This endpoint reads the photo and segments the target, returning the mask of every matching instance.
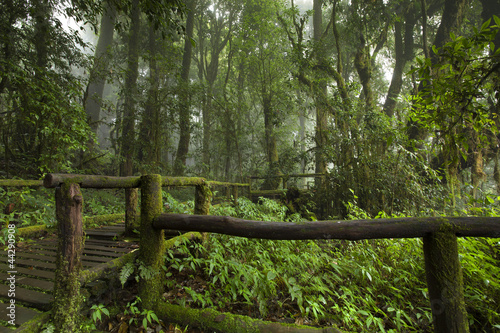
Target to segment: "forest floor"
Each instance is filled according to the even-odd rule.
[[[99,331],[121,333],[157,333],[161,332],[168,333],[208,333],[208,331],[193,327],[182,327],[174,323],[169,323],[165,322],[159,318],[159,322],[154,321],[148,324],[147,331],[142,325],[142,320],[145,316],[132,315],[131,306],[136,299],[137,293],[137,283],[134,281],[129,281],[125,287],[117,292],[112,290],[103,296],[103,305],[111,312],[110,316],[105,316],[96,327]]]
[[[158,322],[149,323],[147,332],[142,325],[143,316],[132,315],[131,306],[136,299],[137,293],[137,284],[135,280],[130,280],[123,289],[116,291],[110,291],[101,298],[104,306],[113,313],[97,325],[97,330],[108,332],[127,333],[148,333],[152,332],[177,333],[212,333],[214,330],[206,330],[195,327],[186,327],[173,323],[163,322],[160,317]],[[168,278],[177,281],[177,287],[169,290],[162,295],[165,302],[177,303],[174,300],[185,299],[187,304],[192,301],[191,297],[184,291],[188,288],[202,292],[210,282],[204,280],[198,275],[193,279],[192,270],[188,269],[175,273],[175,269],[170,271],[174,274]],[[219,311],[258,318],[258,309],[247,305],[231,303],[224,309],[219,309]],[[275,322],[280,322],[293,323],[301,325],[307,323],[300,319],[295,321],[289,317],[287,318],[277,312],[268,314],[265,320]],[[292,309],[293,305],[291,301],[289,305]]]

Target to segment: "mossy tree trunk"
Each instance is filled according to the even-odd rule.
[[[66,182],[56,189],[56,214],[58,226],[57,230],[58,234],[58,255],[56,259],[56,270],[54,290],[54,303],[52,313],[54,324],[57,332],[75,332],[78,328],[78,323],[77,319],[80,315],[80,309],[82,301],[80,293],[80,282],[79,278],[81,269],[81,257],[84,245],[83,224],[82,214],[83,198],[78,183]]]
[[[138,289],[138,296],[141,298],[144,309],[154,309],[161,297],[163,289],[162,276],[163,254],[165,250],[164,238],[164,234],[163,230],[154,229],[152,226],[153,220],[162,213],[162,179],[160,175],[146,175],[141,177],[141,216],[140,247],[139,260],[147,269],[149,276],[140,279]]]
[[[435,332],[444,333],[464,333],[469,332],[467,314],[465,306],[463,287],[463,277],[458,255],[458,245],[456,235],[452,232],[438,231],[440,232],[431,233],[423,238],[424,242],[424,247],[425,267],[434,327]]]

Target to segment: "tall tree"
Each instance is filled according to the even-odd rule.
[[[178,176],[183,175],[185,170],[191,135],[191,119],[189,83],[189,76],[192,58],[193,40],[194,20],[196,0],[188,0],[187,5],[186,31],[185,32],[184,49],[180,76],[179,81],[179,131],[180,129],[178,146],[173,168],[173,173]]]
[[[220,56],[227,44],[231,36],[234,17],[237,14],[235,9],[229,4],[219,1],[215,3],[208,1],[199,7],[199,13],[197,22],[198,44],[198,55],[197,62],[200,81],[205,81],[206,91],[203,96],[202,109],[203,130],[202,149],[202,162],[206,173],[210,172],[211,159],[210,156],[211,131],[212,123],[212,101],[214,97],[214,85],[218,75]],[[224,15],[229,9],[229,15]]]
[[[105,2],[104,10],[101,19],[98,42],[95,51],[94,60],[94,64],[90,74],[85,101],[85,110],[89,119],[90,127],[96,135],[100,119],[101,106],[106,79],[109,65],[110,55],[109,49],[113,41],[114,28],[116,17],[116,9],[113,3],[109,0]]]
[[[140,4],[139,0],[133,0],[131,4],[130,13],[130,23],[128,43],[128,47],[127,68],[125,76],[125,81],[123,93],[124,97],[123,114],[122,144],[121,149],[122,164],[120,172],[121,176],[129,176],[133,175],[133,163],[135,148],[135,132],[136,110],[137,83],[138,75],[140,30],[141,26],[140,17]]]
[[[147,165],[149,165],[158,172],[161,156],[160,152],[161,126],[159,97],[160,75],[160,69],[158,65],[158,58],[159,58],[157,41],[158,35],[153,23],[149,23],[148,39],[149,83],[147,92],[147,96],[140,126],[139,140],[140,148],[138,154],[138,158],[143,168]]]

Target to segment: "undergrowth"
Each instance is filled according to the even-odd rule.
[[[35,225],[39,225],[54,226],[56,222],[55,212],[54,189],[47,189],[43,187],[35,188],[7,188],[0,187],[0,221],[7,223],[15,223],[17,227],[23,227]],[[84,198],[83,213],[84,216],[90,216],[119,213],[124,211],[124,197],[123,190],[101,190],[83,189],[82,192]]]
[[[176,248],[166,252],[167,276],[171,278],[167,283],[167,293],[182,289],[186,296],[174,298],[179,304],[194,307],[215,307],[222,311],[230,311],[266,319],[326,326],[335,324],[344,329],[361,332],[431,332],[432,328],[428,294],[426,284],[421,239],[404,239],[349,241],[327,240],[295,241],[282,241],[250,239],[223,235],[211,234],[209,240],[202,244],[194,242],[179,242]],[[500,327],[500,286],[497,278],[500,274],[499,262],[500,246],[499,239],[477,238],[459,239],[460,257],[463,266],[467,309],[472,332],[490,331]],[[258,204],[254,204],[247,199],[240,198],[237,205],[223,204],[211,208],[211,215],[223,215],[255,220],[285,221],[286,208],[274,201],[262,198]],[[351,219],[369,218],[368,214],[352,203],[347,205]],[[189,212],[189,202],[177,206],[175,200],[169,200],[169,207],[173,211]],[[190,284],[186,281],[207,281],[203,283]],[[293,215],[292,220],[296,221],[299,217]],[[377,217],[387,217],[384,213]]]

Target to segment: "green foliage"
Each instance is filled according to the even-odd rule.
[[[4,208],[9,204],[13,204],[13,212],[8,215],[0,211],[0,219],[4,221],[13,222],[17,222],[18,227],[22,227],[40,224],[44,224],[48,226],[53,226],[55,223],[55,206],[53,196],[53,190],[51,190],[40,188],[36,190],[31,188],[16,189],[12,188],[0,188],[0,207]]]
[[[278,317],[303,318],[305,322],[323,325],[334,323],[345,329],[366,332],[394,332],[409,331],[432,332],[431,317],[424,267],[421,239],[369,240],[352,242],[331,240],[289,241],[259,240],[211,234],[209,240],[203,244],[186,241],[167,251],[166,262],[167,277],[173,278],[175,272],[180,272],[183,280],[167,282],[167,289],[183,288],[187,296],[175,299],[179,304],[201,307],[215,307],[222,311],[242,311],[253,316],[265,318],[271,314]],[[499,320],[500,288],[496,277],[499,273],[499,240],[461,239],[460,244],[460,253],[464,271],[466,290],[466,302],[472,328],[490,329]],[[267,208],[241,200],[238,209],[225,204],[211,210],[216,213],[256,219],[273,204],[268,203]],[[350,201],[351,218],[371,218],[369,214]],[[209,282],[201,286],[185,284],[186,277],[193,282],[201,279]],[[386,214],[382,212],[376,217],[387,218]],[[274,209],[278,216],[282,209]]]
[[[55,331],[55,326],[52,322],[43,325],[41,333],[54,333]]]
[[[96,325],[98,321],[102,321],[103,319],[103,315],[108,316],[108,318],[110,314],[108,309],[102,304],[97,305],[95,304],[91,307],[92,315],[92,319]]]
[[[124,205],[125,199],[123,190],[106,190],[100,189],[96,190],[92,189],[85,189],[83,194],[84,196],[84,203],[83,214],[87,216],[104,215],[109,214],[122,213],[124,210]]]
[[[129,325],[133,323],[137,325],[139,321],[146,330],[149,326],[154,324],[154,322],[159,323],[159,319],[153,310],[149,310],[145,309],[141,310],[140,308],[140,304],[142,301],[140,297],[136,297],[136,299],[132,303],[128,302],[125,310],[124,311],[124,315],[129,315]]]
[[[428,130],[436,133],[439,146],[445,150],[448,164],[456,164],[460,157],[467,159],[470,153],[469,147],[475,151],[480,147],[488,146],[492,140],[496,144],[494,137],[498,132],[496,114],[491,112],[491,100],[497,89],[500,48],[495,49],[494,40],[500,29],[498,17],[494,17],[496,25],[490,25],[491,19],[483,24],[479,30],[475,28],[471,36],[461,36],[451,35],[452,41],[439,48],[433,47],[434,60],[417,58],[418,67],[412,71],[418,73],[423,88],[414,98],[414,105],[412,119]]]
[[[134,273],[135,269],[135,267],[133,263],[131,262],[129,262],[123,266],[120,272],[119,279],[122,285],[122,289],[123,288],[129,277]]]
[[[0,213],[0,220],[7,222],[16,222],[18,227],[23,227],[43,224],[47,226],[54,226],[56,222],[54,196],[54,190],[41,187],[36,189],[30,188],[24,188],[20,189],[0,187],[0,207],[3,209]],[[83,214],[92,216],[96,215],[123,212],[124,208],[124,199],[123,194],[118,194],[114,191],[99,190],[99,191],[84,189],[84,201]],[[8,204],[13,204],[13,212],[9,214],[4,214],[3,211]]]

